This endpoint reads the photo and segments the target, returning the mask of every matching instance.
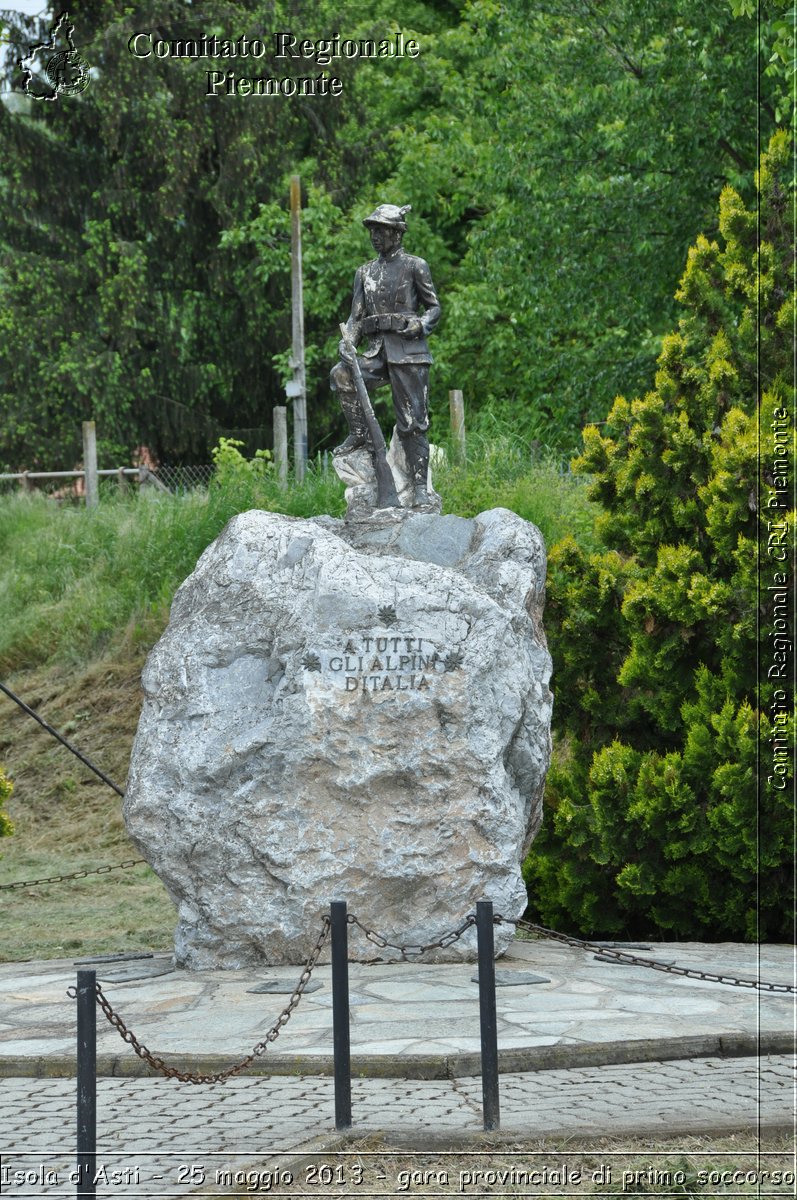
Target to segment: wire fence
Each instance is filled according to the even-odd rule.
[[[123,467],[100,469],[97,474],[102,495],[113,493],[129,494],[133,488],[162,490],[181,495],[197,489],[207,490],[215,470],[213,464],[179,465],[163,464],[156,467]],[[80,467],[72,470],[54,471],[27,470],[18,472],[0,473],[0,495],[9,495],[18,493],[43,495],[57,502],[80,503],[85,500],[85,473]]]
[[[198,465],[177,465],[161,464],[154,472],[158,478],[171,493],[179,494],[199,489],[207,489],[212,478],[215,468],[212,464]]]
[[[373,945],[398,951],[399,962],[417,961],[428,952],[450,947],[472,928],[476,927],[480,969],[485,965],[483,938],[487,927],[507,925],[553,939],[570,946],[598,952],[599,958],[632,966],[644,966],[677,976],[792,995],[797,991],[795,985],[735,977],[682,966],[611,949],[604,943],[599,944],[575,938],[518,918],[509,918],[494,912],[491,901],[483,901],[455,928],[448,930],[424,945],[398,943],[368,927],[354,914],[348,913],[345,902],[332,902],[330,916],[323,916],[320,931],[287,1004],[265,1036],[249,1053],[222,1071],[212,1073],[183,1071],[149,1050],[114,1009],[92,971],[90,987],[103,1014],[120,1036],[153,1071],[166,1077],[196,1084],[221,1083],[247,1069],[277,1038],[299,1004],[330,933],[343,938],[344,964],[349,962],[347,930],[351,927],[359,929]],[[494,959],[494,945],[489,937],[489,960]],[[76,987],[68,989],[67,994],[74,999],[79,991]],[[494,994],[495,977],[487,983]],[[333,962],[333,987],[336,975]]]

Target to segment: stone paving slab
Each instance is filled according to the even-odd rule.
[[[216,1171],[296,1169],[297,1156],[340,1144],[334,1129],[333,1080],[319,1077],[253,1077],[202,1087],[161,1079],[102,1079],[98,1081],[98,1163],[108,1173],[100,1189],[101,1196],[142,1197],[189,1194],[201,1184],[217,1194],[230,1190],[216,1185]],[[501,1131],[521,1137],[558,1136],[590,1137],[750,1130],[751,1144],[762,1129],[792,1127],[794,1118],[794,1059],[785,1056],[762,1059],[699,1060],[506,1075],[501,1077]],[[16,1078],[5,1081],[0,1101],[5,1197],[74,1196],[75,1186],[68,1176],[74,1165],[75,1084],[73,1080]],[[381,1134],[403,1146],[445,1144],[462,1136],[477,1145],[482,1128],[481,1083],[474,1079],[437,1081],[355,1078],[352,1087],[353,1134]],[[14,1172],[39,1171],[41,1179],[31,1186],[14,1183]]]
[[[626,1061],[787,1051],[792,1045],[795,997],[665,974],[648,968],[600,961],[590,952],[547,939],[514,942],[500,969],[545,976],[550,982],[497,988],[499,1054],[502,1071]],[[478,991],[471,964],[350,963],[351,1047],[358,1071],[436,1077],[478,1072],[479,1032]],[[283,967],[256,971],[202,972],[173,971],[154,977],[102,984],[108,999],[142,1042],[171,1062],[213,1071],[242,1057],[260,1040],[279,1014],[287,997],[250,993],[249,988],[270,978],[295,982],[300,970]],[[0,964],[0,1075],[57,1073],[74,1070],[75,1004],[65,994],[75,981],[75,967],[69,960]],[[331,967],[321,965],[312,975],[323,987],[305,997],[260,1067],[266,1072],[293,1071],[308,1074],[331,1070]],[[688,967],[789,984],[794,981],[794,955],[792,947],[732,944],[662,943],[637,953]],[[112,1027],[98,1013],[98,1068],[102,1073],[127,1074],[144,1068]],[[98,978],[118,970],[118,964],[100,964]]]

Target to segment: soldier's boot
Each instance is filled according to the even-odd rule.
[[[357,449],[370,447],[370,441],[366,424],[359,401],[355,392],[351,392],[338,387],[337,394],[349,428],[349,433],[344,442],[333,450],[333,454],[347,453]]]
[[[427,506],[432,502],[428,490],[429,447],[427,435],[416,433],[402,439],[412,480],[413,492],[413,507],[422,507]]]

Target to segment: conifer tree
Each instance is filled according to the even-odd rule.
[[[792,826],[788,745],[793,735],[793,710],[787,706],[788,673],[768,672],[779,644],[783,653],[794,586],[791,561],[794,515],[788,496],[794,468],[773,452],[788,439],[793,449],[791,332],[794,308],[794,267],[787,195],[792,142],[786,132],[777,133],[760,161],[758,211],[749,210],[731,187],[723,189],[719,206],[720,240],[699,239],[690,251],[677,296],[684,314],[662,348],[653,390],[639,399],[617,398],[603,427],[588,426],[576,468],[592,477],[592,494],[603,506],[601,529],[608,553],[586,556],[568,539],[552,551],[549,615],[560,733],[549,781],[547,821],[526,865],[532,908],[546,921],[590,933],[760,939],[789,936]]]

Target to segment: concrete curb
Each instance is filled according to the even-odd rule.
[[[698,1035],[653,1039],[567,1044],[499,1050],[499,1070],[501,1074],[702,1058],[739,1058],[789,1054],[795,1051],[795,1034],[792,1030],[744,1034]],[[480,1075],[481,1061],[478,1052],[452,1055],[351,1055],[352,1076],[364,1078],[447,1079]],[[332,1055],[267,1055],[251,1064],[244,1075],[330,1076],[334,1072]],[[76,1059],[70,1055],[0,1057],[0,1077],[65,1078],[75,1077]],[[237,1060],[231,1055],[159,1054],[167,1065],[185,1071],[212,1074],[223,1070]],[[98,1077],[145,1077],[159,1074],[132,1053],[126,1057],[97,1054]]]

